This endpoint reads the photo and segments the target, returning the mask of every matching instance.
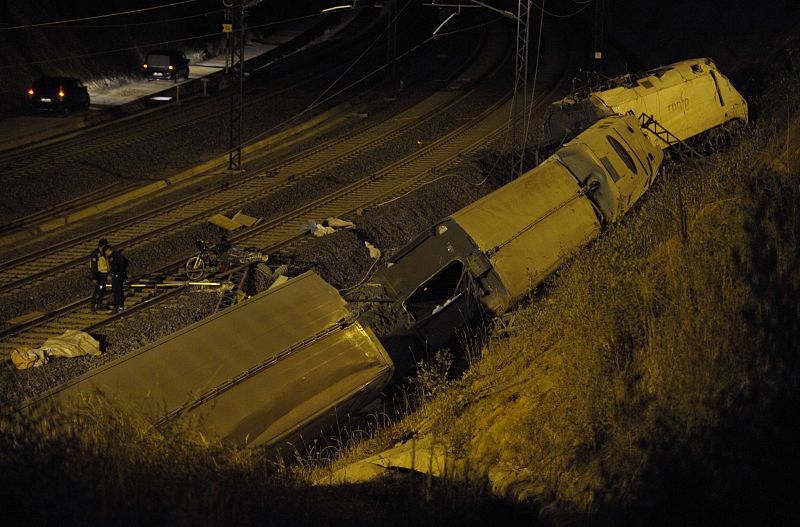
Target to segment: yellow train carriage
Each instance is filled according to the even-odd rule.
[[[580,132],[602,117],[615,114],[622,115],[630,113],[638,117],[643,114],[652,118],[676,140],[684,141],[731,121],[748,122],[748,103],[709,58],[700,58],[683,61],[651,70],[643,75],[635,76],[629,75],[615,79],[610,82],[615,87],[593,91],[583,98],[567,97],[550,105],[545,121],[545,136],[554,142],[559,142]],[[648,138],[662,149],[670,146],[671,142],[660,136],[648,132]]]
[[[184,415],[193,416],[199,433],[241,446],[264,446],[276,449],[299,447],[335,426],[350,413],[356,413],[380,396],[392,376],[394,365],[373,332],[356,321],[338,292],[313,272],[308,272],[87,373],[54,389],[26,406],[49,400],[80,404],[80,395],[100,391],[112,401],[148,417],[157,425]]]
[[[449,339],[454,330],[467,324],[481,310],[501,315],[523,298],[574,253],[598,236],[604,224],[617,222],[651,185],[663,159],[662,151],[646,139],[633,116],[612,116],[599,121],[533,170],[439,222],[392,258],[390,265],[379,273],[379,278],[391,296],[401,303],[414,321],[415,331],[433,347]]]

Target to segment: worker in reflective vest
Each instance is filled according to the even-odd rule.
[[[95,312],[103,307],[103,300],[107,285],[107,278],[109,269],[108,265],[108,261],[104,253],[104,248],[109,245],[107,239],[100,239],[98,243],[98,247],[93,250],[90,256],[90,273],[94,286],[93,290],[91,310]]]

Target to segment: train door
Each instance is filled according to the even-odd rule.
[[[713,81],[715,89],[718,99],[720,106],[725,106],[725,103],[723,95],[720,90],[719,82],[715,72],[712,68],[709,72]]]
[[[712,70],[707,64],[697,62],[690,65],[693,76],[690,81],[686,82],[686,89],[689,93],[686,98],[687,107],[691,104],[691,108],[685,108],[686,112],[684,117],[685,129],[682,139],[688,139],[717,126],[723,122],[721,109],[722,99],[717,81]]]

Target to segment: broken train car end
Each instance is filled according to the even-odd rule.
[[[637,201],[653,183],[663,160],[663,152],[646,138],[635,116],[607,116],[568,143],[537,167],[504,186],[437,223],[397,253],[376,276],[391,298],[401,304],[411,318],[414,331],[431,346],[439,346],[483,311],[495,316],[505,313],[576,252],[598,236],[605,226],[617,222]]]
[[[301,275],[65,383],[25,405],[30,407],[46,401],[80,406],[82,396],[100,391],[110,402],[144,415],[158,427],[182,416],[191,416],[193,426],[205,437],[217,438],[228,444],[243,447],[266,447],[274,452],[303,447],[379,398],[392,377],[395,366],[372,330],[360,324],[336,290],[312,271]]]

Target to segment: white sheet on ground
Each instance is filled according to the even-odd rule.
[[[18,369],[24,369],[40,366],[47,363],[51,357],[76,357],[86,355],[96,356],[101,354],[99,342],[87,333],[77,330],[68,329],[61,336],[48,338],[40,347],[35,349],[27,348],[17,348],[12,353],[12,360]]]

